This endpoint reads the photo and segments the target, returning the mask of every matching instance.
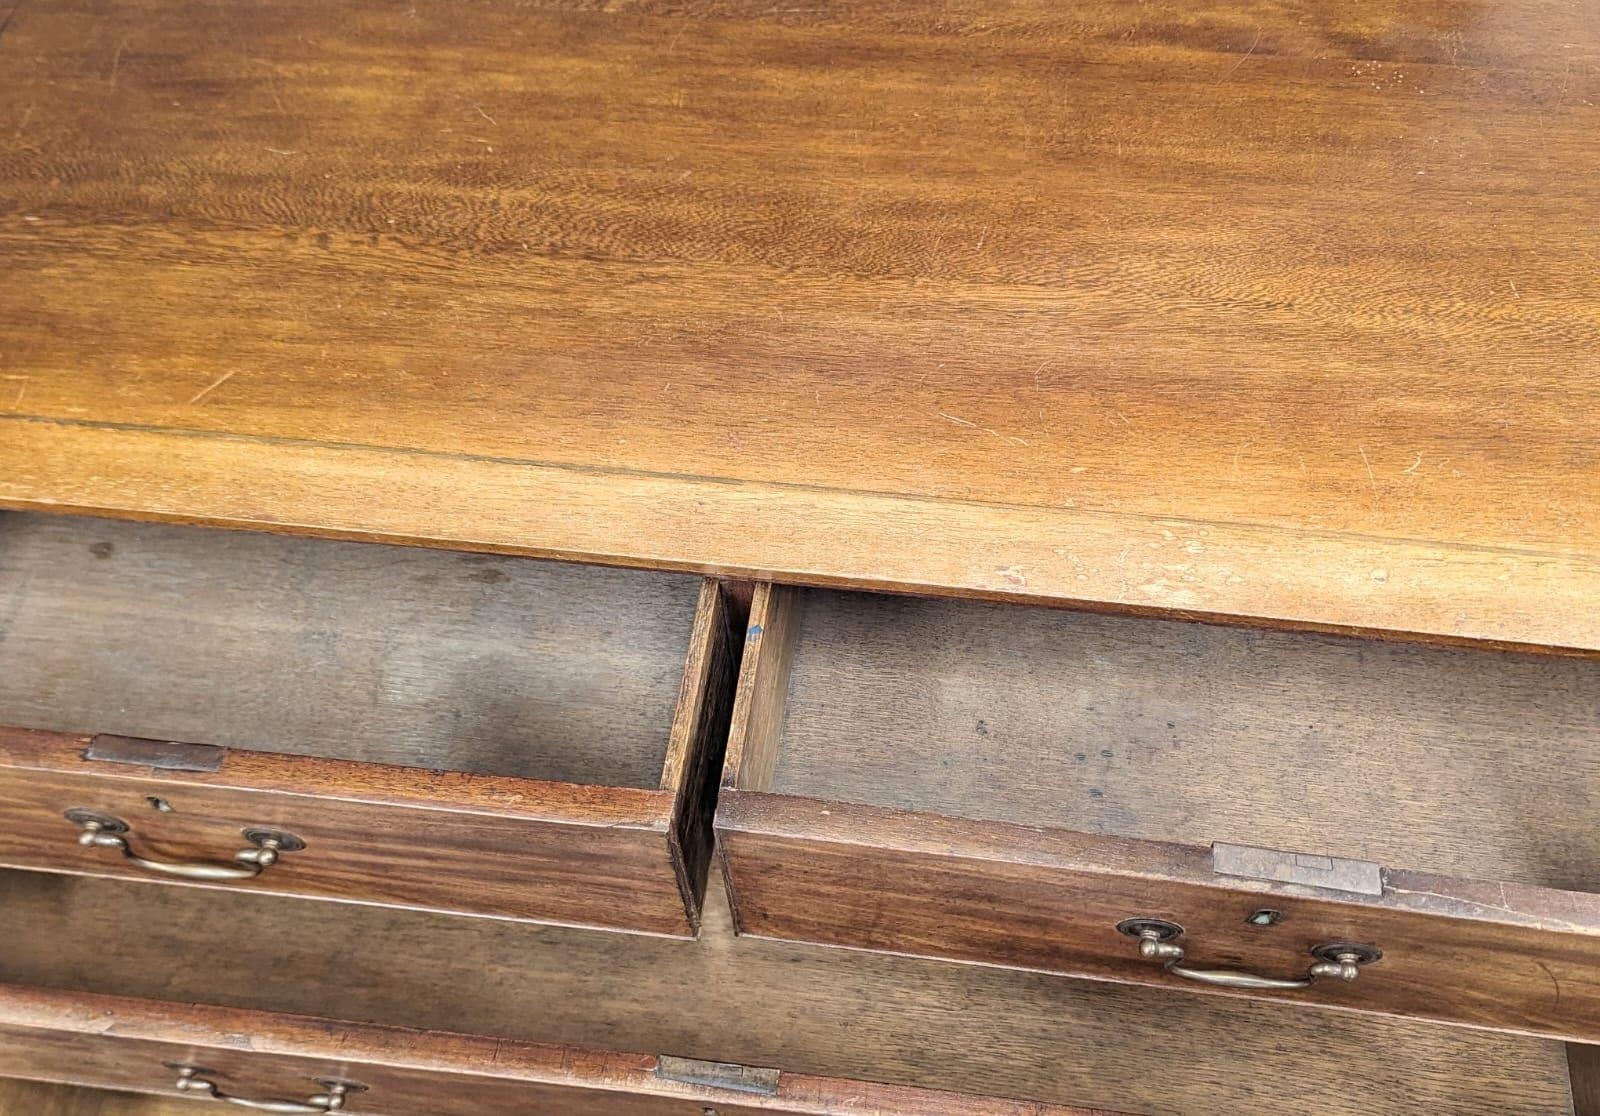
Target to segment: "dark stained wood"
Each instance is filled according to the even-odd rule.
[[[699,891],[668,837],[677,788],[655,791],[563,784],[457,773],[422,774],[409,769],[228,750],[217,772],[176,772],[82,758],[89,738],[0,727],[0,865],[327,899],[673,934],[692,934],[696,915],[686,908]],[[307,843],[253,879],[207,884],[148,874],[114,850],[79,846],[65,810],[85,808],[127,822],[135,851],[157,860],[229,862],[249,826],[285,830]]]
[[[699,588],[694,579],[477,555],[177,527],[14,514],[0,519],[0,722],[70,732],[111,733],[370,762],[649,789],[659,786]]]
[[[644,1051],[782,1067],[798,1072],[1156,1113],[1219,1116],[1266,1111],[1285,1116],[1570,1115],[1566,1062],[1560,1042],[1350,1012],[1306,1011],[1301,1005],[1176,994],[1166,990],[733,936],[719,887],[709,893],[700,942],[277,899],[255,894],[144,887],[121,881],[0,872],[0,980],[185,1002],[189,1000],[578,1046]],[[231,960],[247,949],[251,964]]]
[[[1295,1003],[1357,1009],[1588,1041],[1600,1040],[1600,895],[1459,880],[1405,871],[1386,871],[1382,897],[1217,876],[1207,849],[916,814],[741,791],[719,807],[719,841],[741,933],[1173,986],[1183,990],[1292,999]],[[1384,955],[1351,984],[1326,979],[1303,991],[1236,992],[1189,982],[1138,956],[1138,944],[1114,929],[1125,918],[1167,919],[1183,927],[1188,966],[1203,969],[1241,969],[1271,977],[1304,977],[1318,944],[1348,942],[1378,947]],[[1248,915],[1265,907],[1282,912],[1283,922],[1265,930],[1248,925]]]
[[[1095,0],[988,5],[907,0],[821,8],[647,1],[598,11],[551,3],[210,5],[203,0],[40,0],[14,14],[0,43],[0,425],[0,502],[784,578],[1600,651],[1600,498],[1596,302],[1600,25],[1592,5],[1432,1],[1282,8],[1225,0],[1165,11]]]
[[[714,853],[714,813],[723,763],[728,720],[738,671],[740,645],[731,625],[730,606],[723,586],[708,578],[702,584],[661,789],[673,796],[669,830],[670,846],[691,920],[698,918]]]
[[[803,1116],[1095,1116],[1088,1110],[786,1074],[778,1075],[773,1096],[662,1078],[657,1057],[367,1026],[320,1019],[0,986],[0,1074],[136,1091],[174,1093],[172,1063],[203,1067],[219,1089],[250,1099],[303,1098],[319,1092],[318,1079],[355,1080],[367,1089],[349,1100],[346,1110],[405,1116],[518,1116],[531,1111],[577,1116],[738,1116],[749,1113],[784,1113]]]
[[[1600,663],[1471,650],[1425,648],[1302,633],[1281,633],[976,604],[806,590],[799,595],[791,674],[774,692],[785,705],[755,714],[783,726],[771,789],[799,796],[1205,846],[1215,841],[1324,853],[1447,875],[1600,892]]]
[[[1600,1113],[1600,1046],[1569,1043],[1566,1048],[1572,1094],[1574,1116],[1595,1116]]]

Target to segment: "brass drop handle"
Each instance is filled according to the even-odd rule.
[[[139,868],[155,874],[199,881],[236,881],[254,878],[276,863],[282,854],[303,850],[306,844],[294,835],[281,831],[258,828],[245,828],[244,836],[251,846],[234,853],[233,863],[215,863],[154,860],[135,852],[130,843],[131,827],[122,819],[75,807],[65,813],[66,819],[79,827],[78,843],[86,847],[114,849]]]
[[[1184,965],[1186,950],[1173,940],[1183,933],[1182,926],[1162,919],[1133,918],[1125,920],[1117,925],[1118,932],[1138,940],[1140,957],[1162,962],[1166,971],[1185,979],[1213,986],[1253,991],[1297,990],[1307,988],[1323,977],[1351,983],[1358,978],[1361,966],[1380,960],[1382,952],[1370,946],[1339,942],[1319,944],[1310,951],[1315,961],[1302,978],[1275,978],[1237,970],[1195,969]]]
[[[292,1116],[320,1116],[344,1110],[346,1100],[352,1092],[362,1091],[363,1087],[352,1083],[340,1081],[316,1081],[324,1091],[310,1096],[303,1102],[280,1100],[257,1100],[226,1094],[205,1075],[209,1072],[197,1066],[182,1065],[169,1067],[177,1070],[179,1075],[175,1088],[182,1092],[196,1093],[234,1106],[263,1112],[285,1114]]]

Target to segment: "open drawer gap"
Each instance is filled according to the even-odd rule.
[[[755,594],[717,822],[739,929],[745,933],[1257,996],[1274,996],[1589,1041],[1600,1038],[1600,665],[1596,662],[994,605],[763,586]]]
[[[721,587],[691,576],[587,567],[510,557],[175,526],[21,514],[0,515],[0,726],[0,788],[10,825],[0,839],[0,864],[27,869],[139,876],[209,886],[242,886],[312,897],[674,934],[693,933],[710,847],[709,810],[735,656]],[[263,834],[286,836],[260,865]]]

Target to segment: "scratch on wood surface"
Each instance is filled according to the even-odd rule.
[[[1358,444],[1358,451],[1362,459],[1369,477],[1373,492],[1377,495],[1378,489],[1374,472],[1367,454],[1362,446]]]
[[[1562,996],[1560,981],[1544,961],[1535,958],[1535,962],[1550,980],[1554,989],[1554,1000],[1552,1004],[1552,1008],[1559,1006]]]
[[[108,80],[108,84],[111,89],[115,89],[120,66],[120,60],[128,44],[128,40],[125,36],[119,43],[115,51]]]
[[[1239,478],[1239,464],[1242,453],[1253,445],[1253,440],[1247,440],[1238,447],[1233,455],[1232,466],[1232,471],[1233,479],[1237,482]]]
[[[1216,84],[1221,84],[1234,74],[1253,54],[1259,45],[1262,37],[1262,31],[1258,27],[1254,40],[1244,55],[1239,58],[1230,69],[1219,78]]]
[[[1423,458],[1423,454],[1419,451],[1413,464],[1408,468],[1402,471],[1402,475],[1408,475],[1413,473],[1419,468]]]
[[[270,69],[265,74],[269,92],[279,113],[285,113],[285,109],[278,92],[275,79]]]
[[[1429,913],[1437,912],[1453,917],[1475,917],[1477,912],[1491,912],[1525,924],[1532,920],[1541,930],[1585,934],[1593,934],[1593,923],[1578,922],[1541,912],[1527,912],[1511,905],[1505,884],[1501,881],[1498,885],[1500,902],[1496,904],[1458,894],[1391,886],[1390,891],[1397,896],[1411,896],[1423,899],[1436,899],[1444,902],[1422,904]]]
[[[10,26],[14,18],[21,9],[24,0],[17,0],[17,2],[0,22],[0,37],[2,37]]]
[[[193,405],[198,403],[224,384],[235,374],[236,370],[230,370],[188,400],[188,405]]]
[[[976,428],[976,423],[940,411],[936,412],[937,416],[945,420],[958,425],[970,428]]]

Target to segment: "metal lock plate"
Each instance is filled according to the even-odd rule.
[[[1306,886],[1372,896],[1382,896],[1384,891],[1382,869],[1378,863],[1323,855],[1291,852],[1217,842],[1212,845],[1214,872],[1221,875]]]
[[[215,772],[220,770],[228,750],[218,746],[100,734],[93,737],[83,757],[90,760],[146,766],[156,770],[195,772]]]
[[[658,1058],[657,1076],[663,1079],[682,1083],[768,1096],[776,1095],[779,1088],[779,1070],[756,1068],[730,1063],[722,1063],[666,1056]]]

